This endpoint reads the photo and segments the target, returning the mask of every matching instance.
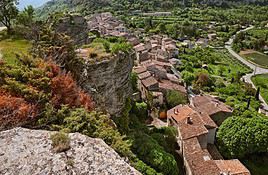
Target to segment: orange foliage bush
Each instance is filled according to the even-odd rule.
[[[28,121],[36,116],[36,107],[26,102],[23,98],[13,97],[8,94],[0,93],[0,130],[4,129],[8,127],[19,126]]]
[[[60,74],[53,78],[51,83],[52,95],[53,95],[52,102],[56,107],[58,107],[62,104],[69,105],[70,107],[74,106],[75,107],[83,107],[87,109],[88,110],[92,110],[94,105],[93,101],[90,96],[83,91],[77,86],[75,81],[73,79],[69,73],[67,74]]]

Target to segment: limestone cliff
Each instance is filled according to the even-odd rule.
[[[91,138],[77,133],[69,134],[70,142],[70,149],[67,151],[59,153],[55,153],[52,148],[52,142],[49,137],[55,132],[36,130],[32,130],[20,128],[16,128],[14,129],[0,132],[0,174],[11,175],[17,174],[24,175],[76,175],[100,175],[98,174],[107,175],[135,175],[140,173],[130,166],[111,148],[100,139]]]
[[[54,21],[54,25],[55,31],[60,33],[64,33],[69,36],[73,41],[75,45],[80,45],[87,44],[88,40],[88,33],[87,22],[85,18],[79,15],[68,15],[56,21]]]
[[[130,96],[132,92],[132,88],[130,82],[130,76],[134,63],[135,53],[125,53],[121,52],[101,61],[93,62],[89,60],[85,60],[84,64],[80,64],[77,69],[72,71],[75,75],[76,79],[78,82],[81,88],[91,94],[97,104],[96,106],[103,110],[103,109],[112,115],[119,115],[123,108],[125,104],[125,100]]]

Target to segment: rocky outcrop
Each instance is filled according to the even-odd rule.
[[[73,41],[75,45],[80,45],[87,44],[88,42],[88,33],[87,22],[85,18],[79,15],[69,15],[62,18],[60,18],[56,23],[55,21],[54,27],[57,32],[63,33],[69,36]]]
[[[123,53],[121,52],[116,55],[110,57],[102,61],[94,62],[87,60],[75,70],[71,71],[75,74],[76,79],[78,82],[81,88],[92,95],[98,107],[105,110],[112,115],[120,115],[125,104],[125,100],[132,95],[132,89],[130,81],[130,76],[134,63],[135,53]]]
[[[112,149],[108,146],[100,139],[91,138],[77,133],[69,134],[70,142],[70,149],[65,152],[57,153],[53,152],[50,137],[55,132],[36,130],[32,130],[20,128],[15,128],[15,129],[4,131],[0,133],[0,174],[11,175],[15,174],[26,175],[48,175],[46,174],[55,175],[91,175],[89,174],[95,175],[99,174],[106,175],[110,174],[113,175],[135,175],[140,173],[130,166]]]

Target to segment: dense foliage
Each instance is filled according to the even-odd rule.
[[[206,92],[215,95],[220,96],[218,97],[236,110],[233,112],[240,114],[248,108],[248,102],[250,102],[249,108],[253,111],[258,110],[259,106],[259,102],[255,98],[256,91],[251,85],[240,80],[243,75],[251,71],[241,63],[233,58],[227,53],[223,51],[218,51],[208,48],[204,49],[200,49],[196,48],[198,49],[187,50],[184,54],[180,55],[184,64],[178,68],[182,73],[183,78],[188,85],[192,85],[193,90],[195,93]]]
[[[267,44],[268,46],[268,29],[266,28],[259,28],[257,29],[252,29],[245,32],[241,32],[237,34],[234,40],[233,48],[237,51],[248,49],[253,49],[259,51],[264,51],[264,48]]]
[[[217,133],[217,140],[219,148],[221,152],[225,157],[230,158],[242,158],[248,155],[256,153],[268,153],[268,118],[255,116],[251,118],[239,117],[235,117],[229,118],[225,121],[223,123],[220,127]]]
[[[7,27],[7,30],[9,34],[12,32],[12,20],[15,19],[18,13],[18,10],[15,5],[19,1],[15,0],[1,0],[0,5],[0,21],[3,25]]]
[[[166,97],[166,98],[168,109],[170,109],[180,104],[187,104],[188,100],[187,101],[187,96],[186,96],[183,94],[177,91],[171,90],[167,92]]]
[[[115,120],[120,129],[125,124],[125,120],[129,120],[128,127],[128,131],[123,131],[132,142],[131,149],[137,156],[140,159],[153,168],[159,172],[163,174],[178,174],[179,171],[174,155],[176,155],[175,151],[176,141],[176,129],[167,127],[166,128],[149,130],[145,123],[148,119],[147,107],[146,103],[131,102],[131,105],[127,105],[130,110],[127,110],[129,113],[125,118],[124,121],[120,120]],[[151,175],[156,173],[149,169],[140,165],[136,167],[141,173]]]

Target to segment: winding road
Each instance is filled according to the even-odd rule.
[[[233,50],[231,46],[235,37],[235,35],[233,35],[229,40],[229,41],[225,43],[225,47],[229,52],[229,53],[244,64],[251,68],[253,71],[253,73],[247,74],[246,75],[242,77],[245,81],[246,82],[252,84],[252,86],[256,89],[257,89],[251,79],[254,75],[264,74],[268,74],[268,69],[266,69],[256,65],[249,62],[243,58],[237,53]],[[259,98],[262,103],[263,109],[265,109],[266,113],[267,116],[268,114],[268,106],[263,97],[262,98],[261,94]],[[236,34],[242,32],[242,31],[246,31],[254,28],[254,26],[251,26],[243,30],[238,31]]]

